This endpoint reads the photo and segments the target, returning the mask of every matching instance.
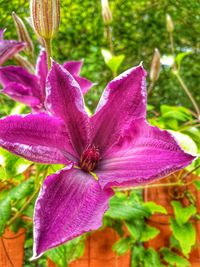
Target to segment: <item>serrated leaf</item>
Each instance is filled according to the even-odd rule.
[[[165,261],[173,266],[178,267],[189,267],[191,266],[189,262],[184,258],[171,251],[171,250],[167,248],[163,248],[160,250],[163,255]]]
[[[114,244],[112,248],[114,252],[115,251],[118,255],[121,255],[125,253],[129,250],[130,246],[130,239],[128,238],[122,238],[120,239]]]
[[[11,213],[11,202],[9,198],[7,198],[5,199],[0,201],[0,237],[3,234],[6,226],[7,221],[10,219]]]
[[[188,206],[186,207],[182,207],[181,203],[178,201],[172,201],[171,203],[173,207],[175,216],[175,219],[176,221],[180,226],[186,223],[191,217],[191,216],[195,215],[197,211],[195,206],[193,205]]]
[[[146,224],[144,229],[142,233],[141,239],[140,240],[141,242],[145,242],[150,240],[156,237],[160,232],[160,230],[156,228]]]
[[[181,226],[177,223],[175,219],[170,219],[170,225],[173,232],[174,237],[179,241],[181,249],[184,255],[187,256],[191,251],[196,242],[196,231],[193,225],[190,223],[189,222]]]
[[[149,202],[144,203],[143,206],[147,208],[151,214],[151,215],[155,213],[167,214],[167,213],[166,209],[162,206],[157,204],[154,202],[149,201]]]

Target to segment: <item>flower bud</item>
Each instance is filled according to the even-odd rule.
[[[110,9],[108,0],[101,0],[102,8],[102,13],[103,19],[105,24],[108,25],[112,22],[112,13]]]
[[[33,55],[34,49],[33,43],[28,32],[25,25],[19,16],[16,15],[15,12],[12,12],[12,16],[17,30],[19,41],[25,42],[27,45],[25,50],[28,52],[32,53]]]
[[[170,15],[168,14],[166,14],[166,23],[167,31],[169,32],[173,32],[174,28],[173,20],[172,19]]]
[[[30,5],[32,22],[36,33],[41,37],[45,39],[51,39],[57,32],[59,28],[60,20],[60,0],[31,0]]]
[[[150,74],[150,79],[152,83],[153,81],[153,83],[158,80],[160,72],[160,53],[158,49],[156,48],[154,52],[154,53],[151,65]]]

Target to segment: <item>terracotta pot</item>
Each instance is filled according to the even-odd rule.
[[[115,231],[111,228],[106,228],[104,229],[96,232],[88,237],[86,244],[86,247],[85,252],[82,258],[76,261],[72,262],[69,266],[70,267],[125,267],[130,267],[130,254],[129,252],[119,257],[112,251],[112,246],[119,238],[119,237]],[[56,265],[49,260],[48,263],[48,267],[56,267]]]
[[[175,187],[174,186],[160,187],[148,188],[144,190],[144,201],[153,201],[156,203],[165,207],[169,215],[164,215],[158,214],[151,216],[148,221],[149,224],[159,229],[161,233],[155,238],[145,243],[145,247],[152,247],[157,250],[164,246],[169,246],[169,241],[172,234],[169,224],[169,219],[172,214],[173,217],[173,210],[170,204],[171,200],[177,200],[181,201],[184,206],[188,205],[189,203],[187,199],[184,195],[184,192],[188,190],[195,196],[197,209],[199,212],[200,208],[200,192],[196,190],[195,186],[191,184],[191,185]],[[200,267],[200,248],[199,244],[200,240],[200,220],[193,222],[196,227],[197,231],[197,243],[196,248],[194,248],[190,255],[190,262],[192,267]],[[168,183],[172,183],[176,181],[175,175],[172,175],[155,183],[160,185]],[[194,179],[198,177],[192,174],[187,177],[187,183]],[[181,173],[177,174],[178,175]]]
[[[6,229],[6,230],[2,237],[0,237],[0,266],[3,267],[22,267],[23,265],[24,251],[25,233],[25,229],[21,228],[17,233],[13,233],[10,229]]]

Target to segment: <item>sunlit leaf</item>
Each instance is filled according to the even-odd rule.
[[[187,267],[191,266],[189,262],[184,258],[171,251],[171,250],[167,248],[163,248],[162,247],[161,252],[163,255],[165,261],[173,266],[178,267]]]

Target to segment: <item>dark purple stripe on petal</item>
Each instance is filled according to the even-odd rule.
[[[28,71],[21,67],[17,66],[9,66],[5,67],[1,67],[0,70],[0,82],[3,86],[7,86],[11,83],[17,83],[22,86],[27,88],[27,90],[29,90],[31,96],[35,96],[41,103],[41,98],[40,85],[36,76],[28,72]]]
[[[59,119],[54,118],[46,114],[29,114],[31,115],[21,116],[18,115],[14,116],[9,116],[5,118],[0,120],[0,146],[10,151],[11,152],[23,157],[34,162],[45,163],[51,164],[52,163],[59,163],[63,164],[68,163],[69,160],[75,160],[75,156],[67,135],[65,129],[63,122]]]
[[[170,133],[151,126],[142,119],[134,121],[131,126],[124,134],[124,135],[117,144],[108,151],[103,160],[99,163],[98,168],[99,168],[96,172],[100,180],[101,187],[109,186],[130,185],[134,186],[151,182],[156,179],[161,178],[175,171],[182,169],[191,163],[195,158],[195,157],[184,152],[177,143]]]
[[[45,50],[42,50],[39,55],[38,60],[37,58],[36,70],[36,74],[38,78],[40,85],[41,95],[44,103],[45,95],[46,79],[47,78],[48,70],[47,59]]]
[[[15,41],[5,40],[0,40],[0,66],[6,61],[11,58],[17,53],[24,49],[26,45],[25,44],[25,43]]]
[[[34,259],[42,255],[46,250],[59,245],[80,235],[86,232],[98,229],[102,224],[102,219],[103,215],[108,208],[108,204],[109,198],[113,195],[113,191],[109,189],[104,191],[100,188],[99,184],[90,174],[77,169],[75,169],[68,167],[55,174],[48,176],[45,180],[38,198],[36,204],[34,216],[34,252],[33,259]]]
[[[138,66],[127,71],[122,74],[109,83],[104,92],[101,98],[95,114],[91,119],[92,126],[93,130],[93,142],[95,146],[99,147],[102,154],[119,140],[119,138],[129,126],[134,119],[140,118],[144,118],[146,115],[146,92],[145,81],[146,73],[142,66]]]
[[[63,119],[65,123],[67,132],[68,132],[74,148],[78,152],[79,156],[88,144],[89,140],[89,118],[85,110],[84,101],[82,93],[79,86],[70,73],[61,66],[54,62],[53,61],[52,68],[47,79],[47,91],[46,108],[54,115]]]

